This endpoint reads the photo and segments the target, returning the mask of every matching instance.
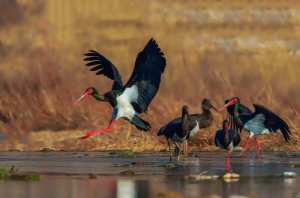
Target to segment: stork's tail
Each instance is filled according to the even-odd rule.
[[[166,125],[162,127],[161,127],[158,133],[157,132],[157,136],[159,136],[164,135],[165,131]]]
[[[135,125],[138,129],[146,132],[150,130],[151,128],[150,124],[146,121],[142,119],[136,115],[132,118],[131,123]]]

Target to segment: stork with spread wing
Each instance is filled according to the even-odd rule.
[[[92,50],[85,54],[84,60],[87,61],[86,66],[91,67],[90,71],[97,71],[96,75],[103,75],[113,80],[113,85],[111,90],[102,95],[93,87],[88,88],[85,92],[74,104],[76,104],[84,98],[88,96],[93,96],[97,101],[109,102],[113,109],[111,120],[108,127],[100,130],[89,131],[80,139],[84,139],[96,134],[110,132],[115,128],[116,122],[119,118],[124,118],[132,124],[136,126],[139,130],[146,131],[150,130],[150,124],[146,121],[140,118],[139,114],[146,112],[150,103],[157,93],[159,89],[162,74],[163,74],[166,64],[166,60],[163,53],[154,39],[150,39],[150,40],[145,47],[137,56],[133,72],[127,83],[123,85],[121,77],[116,67],[111,62],[98,52]]]
[[[240,156],[246,151],[249,146],[250,141],[253,137],[256,142],[256,155],[258,158],[260,151],[260,144],[258,140],[257,141],[257,136],[263,134],[268,134],[277,132],[281,132],[285,140],[288,141],[290,138],[291,133],[288,124],[281,118],[270,110],[263,106],[258,104],[254,104],[255,111],[252,112],[246,107],[240,103],[240,99],[237,97],[233,97],[232,99],[224,101],[226,104],[222,108],[218,110],[221,111],[227,107],[228,114],[230,118],[232,127],[234,129],[243,129],[247,131],[250,135],[244,148],[241,152]]]

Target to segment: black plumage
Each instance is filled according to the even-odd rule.
[[[210,110],[211,109],[212,109],[216,111],[218,110],[211,104],[210,100],[206,99],[203,99],[201,103],[202,113],[200,114],[190,114],[187,118],[192,121],[190,121],[191,124],[197,123],[197,126],[193,128],[195,130],[190,131],[190,132],[187,137],[185,132],[183,132],[183,126],[182,124],[183,116],[175,119],[165,125],[161,127],[157,134],[158,136],[162,136],[163,134],[166,138],[168,142],[170,138],[176,145],[177,143],[175,142],[182,143],[191,136],[195,135],[199,130],[199,129],[204,128],[211,126],[213,119],[213,115]]]
[[[186,139],[188,139],[191,131],[194,129],[196,129],[198,124],[198,121],[194,119],[189,115],[188,106],[183,106],[182,111],[181,125],[182,129],[181,130],[181,134],[179,134],[179,137],[186,137]]]
[[[143,51],[138,54],[133,72],[127,83],[124,87],[131,87],[134,85],[136,85],[138,89],[138,97],[137,101],[133,101],[136,107],[135,110],[139,113],[146,112],[150,103],[154,97],[157,93],[159,89],[161,78],[161,76],[165,69],[166,64],[166,60],[163,53],[156,43],[154,39],[150,39]]]
[[[228,128],[229,124],[230,123],[226,120],[224,120],[223,123],[223,128],[216,131],[215,138],[215,144],[216,146],[226,150],[231,151],[240,143],[241,139],[239,134],[236,130]],[[226,133],[227,131],[227,135]]]
[[[217,130],[215,136],[214,141],[215,139],[215,144],[216,146],[226,150],[226,170],[229,171],[230,169],[230,152],[234,150],[235,147],[240,143],[241,139],[239,134],[237,131],[233,129],[229,129],[229,122],[226,120],[224,120],[222,129]]]
[[[122,78],[117,69],[111,62],[97,51],[91,50],[86,54],[84,60],[87,61],[86,66],[91,67],[90,71],[96,71],[96,75],[103,75],[113,80],[112,89],[101,96],[96,89],[92,87],[88,88],[86,91],[75,103],[76,104],[86,96],[91,95],[96,99],[100,101],[109,102],[114,109],[112,116],[112,121],[116,120],[120,118],[124,118],[132,124],[136,126],[139,130],[146,131],[150,130],[151,126],[148,122],[139,117],[139,114],[147,111],[149,105],[157,93],[158,92],[161,80],[161,76],[165,70],[166,60],[163,53],[154,39],[150,39],[142,51],[137,56],[132,74],[127,83],[123,86]],[[109,125],[109,128],[105,129],[105,131],[111,131],[112,125]],[[102,134],[103,130],[98,130],[101,132]],[[94,130],[92,134],[96,133]],[[113,124],[116,122],[110,122]]]
[[[213,119],[213,115],[210,110],[211,109],[212,109],[216,111],[218,110],[211,104],[210,100],[207,99],[203,99],[201,103],[202,113],[200,114],[192,114],[191,113],[190,118],[196,120],[199,124],[199,128],[207,128],[207,127],[211,126]],[[180,117],[173,120],[167,124],[162,127],[161,128],[157,134],[159,136],[163,135],[167,137],[167,138],[171,138],[175,133],[180,137],[182,138],[181,126],[181,117]]]
[[[242,155],[244,151],[248,148],[250,140],[253,136],[256,142],[256,156],[259,157],[260,148],[260,144],[256,138],[256,136],[263,134],[267,134],[272,133],[281,132],[287,142],[290,138],[291,133],[289,127],[285,121],[277,115],[262,105],[254,104],[255,111],[251,112],[248,108],[240,104],[240,99],[237,97],[233,97],[232,99],[226,100],[226,104],[220,110],[224,109],[226,106],[231,122],[232,120],[233,129],[243,129],[247,131],[250,135],[246,144],[244,148],[239,155]]]
[[[178,150],[177,156],[177,160],[179,161],[181,149],[182,149],[182,145],[184,145],[184,153],[186,156],[187,152],[186,141],[189,137],[191,132],[192,131],[197,128],[198,124],[198,122],[194,119],[191,118],[188,111],[188,106],[183,106],[182,109],[182,114],[180,122],[182,124],[178,125],[182,128],[179,131],[178,129],[178,133],[173,135],[171,138],[175,145]],[[168,145],[170,154],[170,161],[171,163],[172,155],[171,149],[170,145],[169,138],[167,138]]]
[[[265,107],[261,105],[257,104],[253,104],[253,105],[255,109],[254,115],[261,114],[265,115],[264,125],[269,131],[276,132],[280,130],[284,137],[287,142],[290,138],[291,133],[289,127],[285,121],[274,113]]]
[[[93,71],[97,71],[96,74],[97,75],[103,75],[113,80],[114,80],[113,87],[112,85],[112,90],[118,90],[122,88],[123,86],[121,75],[119,73],[117,69],[111,62],[98,52],[93,50],[90,50],[88,53],[84,54],[87,57],[83,59],[86,61],[87,61],[86,66],[91,67],[93,67],[89,70]]]
[[[239,123],[235,123],[234,120],[233,115],[234,117],[234,107],[232,106],[228,106],[227,109],[227,119],[229,119],[229,123],[230,129],[237,130],[241,132],[243,127],[243,125],[239,125]],[[252,112],[249,108],[242,104],[240,104],[238,108],[238,112],[240,116],[241,114],[242,116],[247,115],[251,115],[252,113]],[[229,99],[225,100],[225,104],[226,104],[230,101],[228,100]]]
[[[122,78],[117,69],[111,62],[98,52],[90,49],[90,52],[85,54],[86,58],[83,60],[87,61],[86,66],[91,67],[90,71],[97,71],[96,75],[103,75],[113,80],[114,80],[112,90],[121,90],[121,93],[125,91],[125,89],[136,85],[138,89],[138,97],[137,101],[132,101],[132,104],[137,112],[140,113],[147,111],[148,106],[158,91],[160,86],[161,76],[165,69],[166,64],[166,60],[163,53],[159,47],[154,39],[150,39],[145,47],[137,56],[134,69],[131,76],[125,86],[123,86]]]

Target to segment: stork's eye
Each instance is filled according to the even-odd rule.
[[[93,89],[89,88],[87,91],[88,94],[92,94],[93,93]]]

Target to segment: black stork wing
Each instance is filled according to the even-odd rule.
[[[159,133],[158,131],[157,136],[159,136],[163,135],[168,138],[170,138],[176,133],[180,132],[182,128],[181,129],[182,124],[181,121],[181,117],[177,118],[171,121],[167,124],[166,124],[160,128]]]
[[[91,50],[87,53],[83,55],[87,56],[83,59],[88,62],[86,64],[87,67],[91,67],[90,71],[97,71],[96,75],[103,75],[113,80],[114,80],[113,87],[112,85],[112,90],[118,90],[122,88],[123,86],[121,76],[118,71],[116,67],[107,59],[102,55],[96,51],[92,50]]]
[[[291,133],[289,127],[285,121],[274,113],[263,106],[258,104],[253,104],[253,105],[255,109],[255,114],[262,114],[265,116],[264,125],[269,131],[274,132],[280,131],[283,135],[286,141],[288,141],[290,138]]]
[[[130,78],[125,86],[125,93],[127,88],[132,96],[129,96],[131,103],[135,110],[139,113],[146,112],[150,103],[155,96],[158,91],[160,84],[161,76],[164,71],[166,64],[166,60],[163,53],[159,47],[154,39],[150,39],[150,40],[142,51],[138,55],[136,59],[135,66],[132,74]],[[133,92],[128,89],[134,90]]]
[[[234,122],[234,105],[227,107],[227,111],[229,123],[231,129],[236,130],[241,132],[243,126],[239,125],[238,124]],[[241,119],[242,120],[246,119],[253,113],[249,108],[242,104],[239,104],[239,111],[238,109],[239,116]],[[229,100],[225,100],[225,104],[228,103]]]

